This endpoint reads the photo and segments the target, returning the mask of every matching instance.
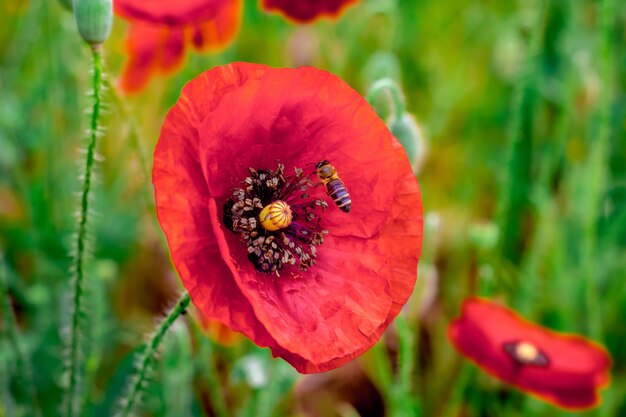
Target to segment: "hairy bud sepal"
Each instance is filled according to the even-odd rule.
[[[427,145],[422,131],[419,125],[413,116],[408,113],[404,113],[401,118],[391,120],[388,125],[390,131],[398,140],[404,148],[411,164],[414,173],[419,173],[426,157],[427,153]]]

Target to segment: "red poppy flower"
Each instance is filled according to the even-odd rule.
[[[179,99],[167,116],[155,151],[153,177],[159,221],[166,234],[173,261],[192,300],[203,314],[245,334],[259,346],[268,346],[302,373],[320,372],[340,366],[371,347],[400,310],[414,287],[422,233],[421,201],[418,187],[403,149],[364,99],[337,77],[315,68],[275,69],[260,65],[237,63],[209,70],[187,84]],[[323,186],[314,171],[332,174]]]
[[[487,300],[476,298],[470,298],[464,302],[461,316],[452,322],[448,330],[448,335],[453,344],[461,353],[488,373],[525,391],[562,408],[571,409],[584,409],[596,406],[599,402],[598,389],[608,384],[610,378],[608,372],[611,360],[604,348],[580,336],[557,333],[527,321],[511,310]]]
[[[338,17],[345,8],[359,0],[261,0],[261,7],[267,11],[275,11],[281,13],[287,18],[300,23],[307,23],[321,17]]]
[[[115,13],[130,22],[129,34],[126,40],[126,48],[129,58],[123,69],[120,82],[122,90],[128,93],[138,92],[146,85],[152,75],[159,73],[163,74],[173,72],[183,64],[187,43],[199,51],[217,50],[226,46],[233,38],[238,30],[241,16],[242,0],[179,0],[170,2],[161,0],[115,0],[114,5]]]

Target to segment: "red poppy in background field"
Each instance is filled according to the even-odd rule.
[[[580,336],[557,333],[527,321],[511,310],[487,300],[471,297],[464,302],[461,316],[451,323],[448,330],[449,339],[461,353],[488,373],[559,407],[575,410],[591,408],[599,404],[598,389],[607,385],[610,379],[608,372],[611,361],[608,354],[604,348]]]
[[[414,288],[421,244],[422,222],[420,192],[403,148],[364,99],[336,76],[313,68],[275,69],[260,65],[237,63],[209,70],[187,84],[165,120],[155,152],[153,174],[158,218],[166,235],[175,266],[196,307],[208,318],[219,320],[291,363],[299,372],[310,373],[334,369],[369,349],[399,312]],[[327,194],[314,172],[317,161],[328,160],[342,181],[327,185],[339,202],[346,202],[346,187],[352,204],[349,214],[341,210]]]
[[[262,8],[270,12],[274,11],[282,14],[287,18],[295,21],[299,23],[307,23],[321,17],[338,17],[346,7],[357,2],[359,0],[260,0]]]
[[[175,1],[149,0],[115,0],[114,5],[115,13],[131,23],[126,41],[126,48],[129,58],[124,67],[120,82],[122,90],[128,93],[140,92],[154,74],[164,74],[172,72],[181,66],[184,60],[187,44],[199,51],[217,50],[223,48],[231,41],[238,31],[242,12],[242,0],[179,0]]]

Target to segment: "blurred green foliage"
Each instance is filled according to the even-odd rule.
[[[102,121],[107,128],[99,147],[105,161],[99,164],[91,229],[93,252],[88,267],[85,403],[85,416],[112,416],[144,337],[175,299],[180,287],[155,218],[149,175],[151,152],[167,109],[175,102],[184,83],[214,65],[235,61],[259,62],[275,66],[313,65],[336,73],[364,95],[373,81],[387,76],[403,86],[409,112],[417,117],[430,149],[419,175],[425,210],[425,238],[418,285],[397,335],[393,327],[377,347],[358,361],[365,372],[343,369],[329,375],[302,377],[246,340],[232,347],[221,347],[201,333],[188,315],[172,328],[140,407],[144,416],[235,416],[382,415],[382,405],[374,401],[379,394],[389,416],[561,416],[570,414],[507,387],[467,363],[449,346],[444,330],[465,296],[475,293],[503,300],[525,316],[554,329],[592,336],[607,347],[614,359],[612,381],[599,408],[583,416],[626,416],[626,31],[626,3],[615,1],[610,78],[604,76],[600,2],[589,0],[435,2],[423,0],[365,0],[348,10],[338,22],[322,21],[301,28],[262,12],[254,0],[245,3],[242,28],[235,42],[219,55],[189,54],[184,69],[169,78],[157,78],[137,97],[118,97],[112,88],[105,95],[108,111]],[[71,14],[55,1],[4,0],[0,6],[0,249],[5,255],[9,299],[19,327],[21,348],[32,367],[38,405],[49,415],[57,415],[62,391],[62,340],[67,337],[70,249],[78,200],[80,148],[84,147],[90,77],[90,51],[80,40]],[[0,343],[0,416],[29,416],[31,404],[7,326],[3,325]],[[115,19],[112,37],[103,45],[109,83],[114,86],[123,61],[124,20]],[[369,406],[352,399],[345,386],[361,378],[376,392]],[[333,398],[324,414],[315,414],[303,405],[310,398]],[[600,117],[605,91],[611,91],[608,118]],[[602,122],[610,128],[605,149],[601,148]],[[406,368],[406,349],[414,353],[415,362]]]

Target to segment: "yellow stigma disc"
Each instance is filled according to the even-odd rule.
[[[539,354],[537,347],[531,343],[527,342],[521,342],[515,347],[515,352],[518,357],[521,361],[529,363],[535,361],[535,360]]]
[[[292,213],[290,207],[285,201],[278,200],[264,207],[259,215],[260,224],[268,231],[275,231],[289,226],[292,221]]]

